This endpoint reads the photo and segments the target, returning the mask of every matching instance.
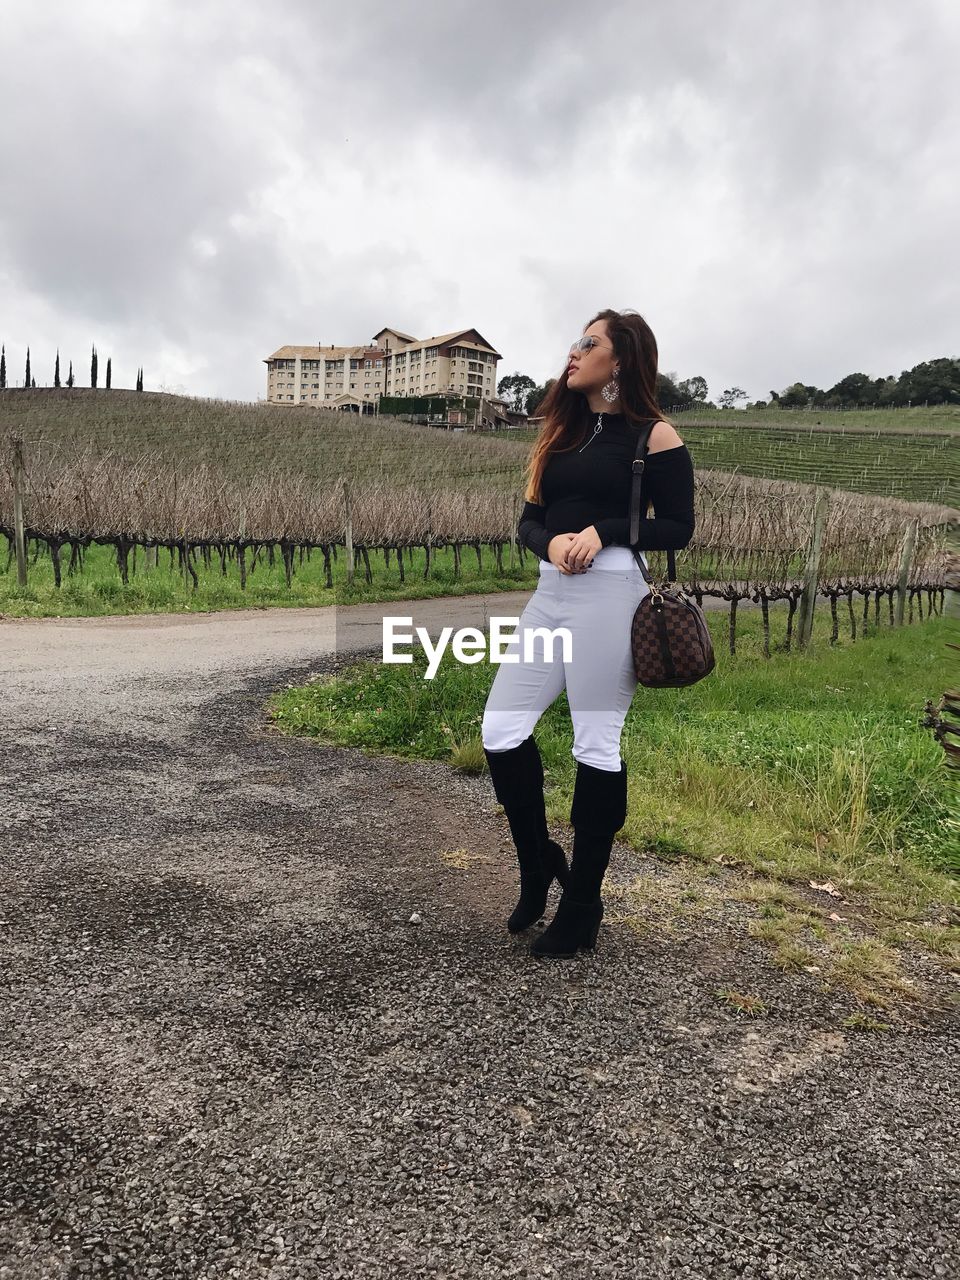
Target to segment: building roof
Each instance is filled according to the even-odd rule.
[[[456,343],[457,346],[480,351],[491,351],[499,357],[499,353],[496,353],[493,348],[489,347],[486,343],[479,343],[466,340],[461,340]]]
[[[374,337],[379,340],[384,334],[391,334],[401,339],[405,346],[412,346],[419,347],[423,346],[444,345],[461,338],[466,334],[473,334],[478,341],[474,342],[468,340],[460,341],[457,345],[471,346],[475,349],[489,351],[499,358],[503,358],[479,333],[475,328],[469,327],[464,329],[453,331],[440,335],[435,335],[428,338],[418,339],[394,329],[386,328],[380,330]]]
[[[407,343],[416,343],[417,339],[413,336],[392,328],[383,328],[374,335],[374,339],[378,339],[385,334],[391,334]]]
[[[475,328],[470,327],[423,339],[418,339],[394,329],[386,328],[380,330],[374,337],[378,339],[387,334],[393,335],[402,341],[405,347],[422,347],[448,345],[456,341],[456,345],[492,353],[498,360],[503,357],[483,337]],[[280,348],[262,362],[267,362],[278,359],[317,359],[322,358],[333,359],[345,357],[359,358],[385,355],[383,348],[367,345],[341,346],[300,346],[288,345]],[[473,339],[465,338],[464,335],[473,335]],[[390,354],[399,354],[396,350]]]
[[[474,334],[479,341],[473,342],[469,340],[458,341],[457,345],[474,347],[475,349],[489,351],[499,358],[503,358],[479,333],[476,329],[472,327],[421,340],[417,340],[416,345],[445,345],[461,338],[465,334]]]
[[[384,355],[383,349],[366,346],[300,346],[287,345],[280,348],[263,360],[266,362],[277,359],[291,359],[299,357],[303,359],[335,359],[348,356],[352,358],[371,358]]]

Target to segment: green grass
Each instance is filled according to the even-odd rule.
[[[788,881],[829,880],[869,894],[902,918],[911,918],[934,902],[954,901],[960,861],[947,839],[948,801],[944,752],[920,723],[926,699],[936,701],[956,677],[945,641],[956,636],[956,623],[945,617],[831,647],[828,643],[829,615],[818,612],[812,648],[804,654],[775,652],[768,661],[760,658],[759,616],[741,617],[735,658],[725,648],[726,616],[710,616],[718,667],[706,680],[682,690],[637,690],[621,741],[630,776],[630,809],[623,838],[666,857],[725,858]],[[274,722],[292,732],[395,756],[443,759],[470,770],[484,767],[479,737],[483,706],[495,669],[489,662],[466,668],[446,655],[433,681],[421,679],[425,664],[416,649],[413,667],[364,662],[338,678],[279,693],[269,703]],[[564,693],[538,724],[537,735],[549,777],[548,807],[555,818],[567,820],[575,766],[570,751],[571,727]],[[781,636],[782,611],[774,609],[774,636]]]
[[[156,568],[145,569],[143,548],[131,555],[129,584],[123,586],[112,547],[91,546],[86,550],[83,570],[71,577],[66,573],[67,554],[62,558],[63,578],[59,590],[54,585],[52,562],[46,554],[29,563],[27,588],[17,586],[15,559],[6,572],[0,571],[0,615],[23,617],[72,617],[163,612],[199,612],[260,607],[304,607],[534,589],[538,575],[538,561],[527,553],[525,568],[509,569],[509,552],[504,553],[504,573],[498,573],[494,554],[483,547],[481,569],[471,548],[463,552],[461,578],[454,577],[453,552],[442,549],[434,552],[430,579],[424,580],[425,553],[415,548],[411,563],[405,558],[406,584],[401,584],[393,552],[387,570],[381,553],[370,553],[373,582],[367,585],[359,555],[354,585],[348,586],[345,579],[345,553],[341,547],[333,568],[334,588],[326,588],[322,553],[315,550],[301,562],[296,555],[291,587],[287,589],[281,556],[276,553],[273,567],[262,554],[252,575],[248,569],[247,590],[241,590],[237,564],[227,560],[227,577],[222,577],[219,556],[214,553],[209,571],[198,556],[196,563],[199,585],[195,591],[176,566],[171,570],[169,553],[161,548]],[[0,563],[0,570],[6,568],[5,539]]]
[[[387,568],[381,552],[370,551],[372,582],[366,583],[363,563],[358,553],[353,584],[346,582],[346,554],[341,546],[332,567],[333,588],[326,587],[322,552],[314,550],[301,561],[297,553],[291,585],[287,589],[281,556],[275,553],[273,566],[262,552],[252,573],[248,570],[246,590],[241,588],[236,562],[228,559],[226,576],[222,575],[218,554],[214,553],[209,570],[198,556],[194,562],[198,578],[197,588],[180,572],[165,549],[160,549],[157,567],[147,569],[142,547],[129,557],[129,584],[123,585],[113,549],[94,545],[87,549],[82,570],[70,577],[65,570],[69,552],[62,557],[62,586],[55,588],[52,562],[45,552],[29,562],[27,587],[17,586],[15,559],[6,571],[6,547],[0,542],[0,614],[19,617],[70,617],[163,612],[202,612],[231,609],[339,605],[533,589],[539,580],[538,560],[529,552],[521,569],[518,556],[510,569],[508,548],[503,551],[503,573],[499,572],[492,548],[483,546],[480,567],[472,547],[462,549],[460,577],[455,576],[453,551],[443,547],[433,550],[429,579],[424,577],[425,552],[414,547],[412,557],[405,554],[405,581],[401,582],[394,551]],[[664,557],[648,555],[655,576],[665,572]],[[711,559],[705,556],[701,563],[704,575],[712,571]],[[795,572],[802,571],[802,557],[796,557]]]
[[[346,582],[346,554],[341,546],[332,565],[333,588],[326,587],[322,552],[295,554],[291,586],[287,589],[281,556],[277,550],[273,565],[262,551],[252,572],[250,554],[247,558],[247,587],[242,590],[236,561],[228,559],[226,576],[222,575],[219,555],[214,551],[207,569],[199,553],[193,559],[199,582],[195,590],[165,549],[159,550],[157,566],[148,569],[142,547],[129,554],[128,584],[124,587],[112,547],[90,546],[85,550],[83,568],[72,576],[67,573],[68,551],[61,556],[62,586],[55,588],[52,563],[46,552],[29,557],[27,587],[17,586],[16,563],[0,541],[0,615],[15,617],[73,617],[168,612],[206,612],[231,609],[341,605],[535,589],[539,574],[539,561],[528,551],[522,569],[517,555],[511,569],[508,548],[503,551],[503,572],[499,572],[492,548],[483,546],[479,565],[473,548],[462,549],[460,577],[455,576],[453,551],[443,546],[433,551],[429,578],[424,578],[425,552],[419,547],[404,555],[405,581],[400,580],[396,554],[391,552],[388,567],[381,552],[369,552],[372,580],[368,585],[359,552],[353,584]],[[667,571],[664,553],[648,553],[651,570],[658,579]],[[707,555],[697,559],[702,581],[716,571],[714,559]],[[854,608],[859,630],[862,616],[862,597],[854,596]],[[839,601],[841,632],[847,625],[847,603]],[[799,555],[790,563],[791,572],[802,573],[804,556]],[[887,618],[888,604],[882,601],[881,617]],[[875,608],[871,600],[871,626]]]

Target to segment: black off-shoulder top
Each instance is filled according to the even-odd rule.
[[[629,545],[629,506],[632,478],[632,465],[640,429],[620,414],[602,414],[601,431],[595,431],[596,419],[584,443],[574,450],[549,456],[541,480],[542,503],[525,502],[517,529],[518,540],[545,561],[550,540],[559,533],[578,533],[593,524],[604,547],[612,544]],[[637,550],[680,550],[690,542],[695,528],[693,463],[686,445],[645,454],[640,493],[641,513]],[[651,502],[656,516],[648,519],[645,514]]]

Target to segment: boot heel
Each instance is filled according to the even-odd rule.
[[[538,862],[539,874],[535,874],[529,867],[521,872],[521,898],[506,924],[510,933],[522,932],[542,918],[546,910],[548,892],[554,878],[562,887],[566,884],[568,867],[562,846],[549,839],[547,845]]]
[[[585,940],[581,944],[583,949],[591,951],[595,949],[599,931],[599,922],[589,933]]]
[[[553,840],[549,840],[546,857],[547,866],[552,876],[562,888],[566,886],[569,873],[569,868],[563,848]]]
[[[530,946],[530,952],[535,955],[568,958],[574,958],[581,949],[593,951],[603,913],[602,903],[589,903],[573,901],[565,890],[561,898],[555,915],[549,926]]]

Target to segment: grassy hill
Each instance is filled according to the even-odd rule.
[[[126,457],[165,455],[212,463],[237,476],[254,475],[268,462],[331,485],[341,474],[363,479],[442,478],[446,484],[516,488],[534,432],[453,433],[387,418],[372,418],[319,410],[115,390],[74,389],[10,389],[0,392],[0,441],[16,430],[28,440],[26,451],[90,446],[98,452],[109,450]],[[699,467],[814,483],[859,492],[960,506],[960,406],[853,412],[750,411],[716,410],[671,415]]]
[[[687,444],[696,466],[771,478],[823,484],[833,488],[898,498],[938,502],[960,508],[960,406],[869,411],[708,411],[668,415]],[[534,432],[522,432],[527,443],[536,437]]]
[[[258,403],[209,400],[158,393],[115,391],[19,389],[0,391],[0,455],[5,452],[4,442],[15,430],[24,437],[27,460],[33,451],[92,449],[97,455],[110,452],[127,459],[149,458],[206,463],[237,479],[259,476],[267,466],[272,472],[288,469],[325,487],[335,484],[341,475],[360,480],[426,481],[435,478],[452,487],[468,487],[485,481],[507,489],[516,488],[527,451],[514,440],[488,434],[456,434],[392,419]]]

